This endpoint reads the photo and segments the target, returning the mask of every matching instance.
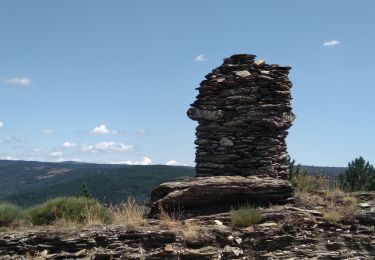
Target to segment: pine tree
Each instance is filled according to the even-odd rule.
[[[81,186],[79,196],[80,197],[92,198],[92,196],[86,184],[84,182]]]
[[[371,190],[375,190],[375,172],[373,166],[361,156],[352,161],[348,164],[348,168],[344,174],[339,176],[339,181],[341,185],[344,190],[350,192],[354,191]]]

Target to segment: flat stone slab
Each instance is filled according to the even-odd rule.
[[[269,204],[286,203],[291,201],[293,196],[293,186],[286,180],[279,179],[266,176],[216,176],[214,177],[200,177],[179,181],[164,183],[155,189],[151,194],[151,211],[150,216],[154,216],[159,213],[161,207],[169,212],[174,212],[178,211],[194,215],[225,212],[232,208],[246,203],[257,204]]]

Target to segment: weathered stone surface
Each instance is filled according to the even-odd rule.
[[[201,109],[194,108],[190,108],[188,112],[188,114],[191,119],[198,120],[209,120],[207,121],[217,120],[223,118],[224,113],[222,112],[224,111],[213,111]]]
[[[192,240],[183,236],[183,228],[168,230],[163,227],[158,220],[152,220],[146,226],[137,228],[130,228],[123,225],[113,225],[68,229],[56,229],[52,227],[41,227],[27,230],[23,229],[0,232],[0,259],[15,259],[19,260],[34,259],[125,259],[238,259],[375,259],[375,231],[372,224],[362,224],[355,220],[338,223],[331,223],[326,221],[318,214],[310,215],[310,213],[322,210],[326,211],[330,208],[307,208],[292,206],[287,204],[265,208],[260,208],[262,219],[260,223],[242,229],[231,226],[230,214],[226,213],[200,216],[186,221],[195,222],[199,229]],[[369,201],[368,205],[373,205],[375,201]]]
[[[245,77],[249,77],[251,74],[249,71],[245,70],[241,71],[236,71],[234,72],[237,76],[245,78]]]
[[[183,210],[187,215],[192,214],[213,213],[222,212],[230,209],[231,207],[246,203],[284,203],[291,200],[293,193],[293,189],[290,183],[285,180],[273,178],[266,176],[250,176],[246,177],[238,176],[218,176],[214,177],[199,177],[182,181],[163,183],[151,193],[151,215],[158,214],[160,206],[168,211]]]
[[[233,141],[227,137],[224,137],[220,139],[220,144],[221,146],[230,147],[234,145]]]
[[[370,201],[372,202],[361,203],[358,205],[360,209],[356,214],[355,217],[357,221],[362,224],[375,225],[375,203],[374,201]]]
[[[199,92],[197,99],[187,113],[192,120],[199,121],[196,130],[196,165],[197,176],[239,175],[246,176],[260,174],[267,174],[272,177],[283,178],[287,177],[285,137],[295,117],[291,108],[291,98],[290,89],[293,84],[288,80],[289,67],[266,64],[264,59],[254,63],[255,55],[243,54],[237,54],[225,59],[223,64],[207,75],[205,80],[200,83]],[[219,163],[223,165],[220,172],[215,165]],[[223,154],[229,154],[224,159]],[[263,146],[262,150],[256,149]],[[203,162],[206,166],[202,168]],[[242,170],[246,168],[251,170]]]

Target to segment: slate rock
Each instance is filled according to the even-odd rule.
[[[199,177],[187,180],[164,183],[151,192],[151,211],[150,216],[155,216],[159,213],[160,207],[171,212],[179,210],[193,215],[207,213],[215,213],[228,211],[231,207],[246,203],[283,203],[290,202],[293,195],[293,189],[291,184],[285,180],[264,176],[226,176],[204,177]]]

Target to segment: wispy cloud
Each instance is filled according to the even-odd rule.
[[[4,123],[0,121],[0,129],[4,127]]]
[[[48,155],[51,157],[55,158],[59,158],[63,157],[63,152],[59,151],[55,151],[53,152],[52,152]]]
[[[65,148],[71,148],[76,146],[76,143],[71,142],[67,141],[68,142],[65,142],[61,145]]]
[[[146,156],[147,157],[144,157],[139,161],[123,160],[111,162],[111,164],[119,164],[136,165],[151,165],[153,163],[151,159],[150,158]]]
[[[102,124],[94,128],[91,132],[93,134],[105,135],[112,134],[116,134],[119,132],[108,128],[107,128],[106,124]]]
[[[139,133],[137,134],[142,136],[146,134],[146,131],[142,128],[137,132]]]
[[[126,145],[122,143],[116,142],[108,142],[104,141],[92,145],[88,144],[85,144],[81,146],[81,151],[85,152],[89,152],[93,153],[98,152],[121,152],[130,150],[134,149],[132,145]]]
[[[327,40],[323,42],[322,46],[326,47],[330,47],[335,46],[341,44],[341,42],[337,40]]]
[[[206,61],[206,59],[204,55],[202,54],[197,55],[194,59],[194,61],[198,62],[202,62]]]
[[[0,139],[0,143],[4,144],[15,143],[15,142],[20,143],[25,142],[25,139],[24,138],[20,138],[12,136],[7,136],[9,137],[1,138]]]
[[[43,134],[53,134],[56,132],[54,130],[50,129],[43,129],[41,130]]]
[[[5,83],[9,85],[21,86],[26,87],[31,86],[31,80],[29,78],[23,77],[13,77],[5,80]]]

